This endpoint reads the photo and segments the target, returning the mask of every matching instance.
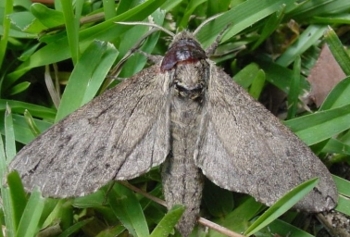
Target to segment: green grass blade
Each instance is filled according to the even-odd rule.
[[[149,236],[149,231],[145,217],[141,206],[138,200],[133,192],[127,188],[119,184],[115,184],[114,189],[112,190],[114,194],[109,194],[109,202],[115,214],[132,236],[145,237]]]
[[[349,10],[350,6],[350,2],[346,0],[328,1],[330,0],[320,0],[316,1],[304,1],[300,4],[286,16],[289,18],[292,18],[298,21],[307,21],[315,17],[315,16],[324,15],[329,15],[329,13],[338,14],[336,13],[346,12]]]
[[[44,25],[49,28],[60,26],[65,24],[63,13],[54,9],[48,7],[44,5],[39,3],[36,3],[31,5],[30,10],[35,17]]]
[[[267,225],[287,211],[312,190],[318,183],[318,179],[314,178],[307,181],[299,185],[287,193],[281,198],[273,205],[262,215],[245,231],[245,235],[249,236],[255,233]]]
[[[26,82],[23,82],[19,83],[12,87],[8,92],[9,95],[15,95],[20,93],[23,92],[28,89],[31,84],[32,83]]]
[[[1,159],[0,162],[1,168],[0,172],[1,188],[1,197],[3,201],[3,206],[2,206],[4,213],[4,218],[6,229],[6,236],[12,237],[16,235],[17,229],[18,224],[26,202],[26,199],[23,200],[24,193],[23,188],[19,179],[18,175],[15,174],[15,178],[6,180],[7,166],[9,160],[6,155],[9,154],[11,158],[14,156],[15,150],[14,132],[12,115],[10,109],[8,105],[6,105],[6,109],[4,121],[5,133],[6,145],[4,145],[2,137],[0,137],[0,155]],[[7,181],[10,187],[12,183],[20,183],[15,187],[19,186],[23,191],[19,190],[18,195],[14,196],[12,190],[8,188],[3,185]],[[14,205],[17,199],[21,201],[18,205]],[[8,176],[11,177],[11,175]]]
[[[11,100],[0,99],[0,111],[5,111],[6,109],[6,103],[10,106],[13,113],[22,114],[24,114],[25,110],[28,110],[33,116],[44,119],[44,120],[53,121],[56,115],[56,110],[51,108],[49,108],[42,106],[24,102]]]
[[[150,237],[165,237],[169,236],[172,232],[176,224],[181,217],[184,211],[185,211],[185,207],[181,206],[175,206],[170,210],[169,210],[167,214],[162,219],[158,224],[151,234]]]
[[[156,10],[159,6],[163,4],[164,0],[149,0],[131,9],[126,12],[94,26],[81,30],[79,34],[80,43],[79,47],[82,52],[91,44],[91,42],[97,39],[104,41],[108,41],[113,42],[131,27],[120,27],[114,22],[125,21],[138,21],[144,19]],[[56,41],[43,47],[36,52],[26,61],[22,64],[13,72],[8,74],[4,88],[6,89],[22,76],[24,73],[33,68],[50,64],[65,60],[70,57],[70,50],[67,45],[67,37],[57,37]]]
[[[305,237],[314,237],[314,235],[312,235],[288,223],[278,219],[276,219],[270,224],[262,230],[258,232],[262,234],[262,236],[276,236],[274,237],[282,236],[286,236]]]
[[[318,41],[323,35],[327,27],[323,25],[310,25],[303,32],[299,37],[297,41],[284,52],[276,61],[276,63],[282,66],[286,67],[289,65],[298,57]]]
[[[265,75],[264,71],[260,69],[257,73],[253,81],[249,90],[249,94],[254,98],[257,99],[261,96],[260,95],[264,88],[265,82]]]
[[[202,43],[205,48],[209,46],[214,41],[216,37],[223,29],[229,25],[233,25],[225,34],[222,40],[223,42],[229,39],[240,32],[250,27],[255,23],[264,18],[280,10],[283,6],[287,6],[291,4],[294,4],[295,0],[277,0],[273,1],[267,0],[263,0],[257,1],[253,0],[249,0],[241,3],[235,7],[225,13],[214,21],[204,26],[202,30],[198,34],[198,40]]]
[[[232,192],[229,191],[221,188],[217,186],[208,180],[205,180],[202,202],[203,205],[212,216],[217,217],[221,217],[225,216],[231,212],[234,207],[234,201]]]
[[[41,197],[41,193],[36,190],[32,192],[30,197],[24,210],[18,227],[17,236],[20,237],[31,237],[35,235],[36,232],[37,234],[38,229],[38,225],[43,209],[44,209],[45,199]]]
[[[33,140],[36,136],[37,135],[34,135],[26,120],[23,116],[14,114],[12,116],[14,120],[13,122],[16,141],[17,141],[21,143],[26,144]],[[34,119],[34,121],[36,125],[41,132],[44,131],[49,128],[53,124],[50,122],[45,121],[38,119]],[[1,115],[0,118],[0,129],[2,134],[4,134],[4,119]]]
[[[260,70],[258,65],[254,63],[250,63],[252,64],[247,65],[234,76],[234,80],[241,86],[246,89],[252,84],[257,75],[259,71]]]
[[[88,218],[90,219],[86,219],[78,222],[68,228],[59,235],[57,236],[60,237],[68,237],[73,235],[71,234],[73,234],[79,230],[84,226],[86,225],[94,219],[92,218]]]
[[[115,1],[113,0],[103,0],[103,8],[105,16],[106,21],[107,20],[114,17],[116,14],[116,9],[115,11],[116,6],[115,5]]]
[[[250,220],[260,213],[262,208],[264,208],[264,205],[258,202],[253,198],[252,197],[248,197],[242,200],[241,200],[239,204],[235,207],[236,208],[223,218],[222,216],[220,219],[214,220],[216,224],[217,223],[229,229],[239,233],[243,233],[248,227],[249,223]],[[209,230],[210,236],[215,237],[222,237],[222,235],[216,231],[214,230]]]
[[[339,196],[338,203],[336,207],[336,210],[347,215],[350,215],[350,188],[349,190],[350,185],[350,181],[347,180],[336,176],[333,176],[337,189],[340,195]]]
[[[349,95],[350,91],[350,77],[347,77],[336,85],[328,95],[318,111],[322,111],[340,107],[350,104],[350,99]]]
[[[56,118],[56,122],[60,120],[78,108],[92,99],[96,94],[103,82],[117,56],[118,52],[112,44],[106,42],[94,41],[86,50],[81,57],[75,68],[74,68],[62,97],[58,110]]]
[[[337,108],[324,111],[289,120],[284,122],[295,134],[309,146],[320,142],[330,138],[350,128],[350,104]]]
[[[4,226],[6,226],[6,236],[12,237],[15,235],[16,231],[16,224],[14,210],[12,207],[11,200],[11,196],[8,188],[5,188],[3,184],[5,183],[5,174],[7,171],[7,164],[5,152],[5,147],[3,141],[2,136],[0,136],[0,173],[1,189],[2,207],[4,214]]]
[[[284,10],[280,10],[268,17],[268,18],[262,29],[259,39],[257,40],[251,50],[255,50],[260,45],[269,37],[270,37],[273,32],[277,29],[283,18],[284,14]]]
[[[124,227],[120,226],[116,226],[109,228],[100,232],[96,237],[110,237],[121,236],[121,235],[125,229]]]
[[[4,220],[6,227],[6,231],[5,235],[9,237],[14,237],[16,234],[17,224],[15,218],[14,209],[13,211],[11,200],[11,196],[8,188],[6,188],[2,187],[1,191],[1,195],[3,203],[4,217],[5,217]]]
[[[350,214],[350,181],[347,180],[333,175],[333,178],[335,182],[339,195],[338,201],[337,205],[335,209],[336,210],[344,214],[349,216]]]
[[[16,153],[15,136],[13,122],[12,114],[11,109],[9,106],[7,106],[5,114],[5,138],[6,136],[5,145],[5,149],[7,161],[8,163],[12,160]]]
[[[325,39],[334,57],[346,75],[350,75],[350,57],[347,52],[346,52],[342,43],[332,28],[329,27],[328,31],[325,34]]]
[[[338,16],[328,17],[321,17],[315,16],[313,19],[313,23],[318,24],[332,24],[330,25],[337,24],[350,24],[350,17],[349,15],[345,13],[346,14],[339,14]]]
[[[71,199],[46,199],[45,202],[45,206],[40,223],[42,229],[48,228],[58,223],[60,227],[63,231],[64,230],[68,228],[73,224],[74,220],[74,215],[72,203],[74,201]]]
[[[9,189],[10,201],[13,217],[15,223],[16,231],[19,224],[22,216],[26,206],[27,202],[27,196],[24,190],[24,188],[18,173],[16,172],[12,172],[7,175],[7,181]]]
[[[24,114],[24,117],[27,123],[29,128],[32,132],[34,136],[39,136],[41,132],[39,128],[36,124],[33,117],[32,116],[27,109]]]
[[[5,223],[3,223],[3,218],[0,218],[0,226],[5,226]],[[1,231],[0,232],[0,237],[4,237],[4,234],[7,232],[3,231],[5,232]],[[1,213],[3,214],[2,210]]]
[[[329,139],[326,145],[322,148],[322,152],[327,153],[336,153],[345,155],[349,156],[350,154],[350,145],[337,139],[332,138],[330,139]],[[333,157],[332,160],[333,162]]]
[[[266,75],[266,81],[267,81],[274,85],[284,92],[288,94],[290,89],[290,81],[292,77],[293,79],[294,73],[291,69],[281,66],[278,64],[264,58],[262,59],[258,59],[258,61],[259,65]],[[303,76],[301,76],[300,86],[300,90],[309,90],[309,85]]]
[[[0,187],[3,188],[3,184],[5,183],[3,179],[6,177],[4,177],[7,171],[7,162],[8,164],[6,157],[5,150],[5,146],[3,142],[3,138],[4,137],[0,136],[0,183]]]
[[[294,118],[297,112],[299,99],[298,99],[300,92],[300,83],[301,77],[300,79],[301,69],[301,60],[298,56],[294,62],[293,72],[293,78],[291,78],[290,89],[288,96],[288,112],[287,119],[289,119]]]
[[[187,5],[187,6],[186,10],[185,10],[182,18],[178,26],[178,30],[184,30],[188,28],[188,23],[191,16],[196,8],[204,3],[207,0],[191,0]]]
[[[3,66],[3,61],[5,57],[6,53],[9,36],[10,27],[11,25],[9,17],[8,19],[8,14],[11,14],[13,10],[13,0],[7,0],[5,1],[5,5],[3,17],[2,23],[3,22],[2,32],[0,40],[0,68],[4,67]]]
[[[350,199],[349,197],[339,196],[337,205],[335,209],[336,210],[344,214],[349,216],[350,214]],[[348,185],[349,187],[349,184]]]
[[[337,189],[339,193],[340,194],[345,196],[350,197],[350,189],[348,188],[350,185],[350,181],[347,180],[340,177],[336,176],[333,175],[333,178],[336,185]]]
[[[78,61],[80,55],[79,34],[79,18],[74,15],[74,13],[72,1],[62,0],[61,0],[62,8],[65,21],[67,36],[69,46],[72,59],[75,65]],[[78,2],[76,3],[80,2],[82,1],[76,1]]]

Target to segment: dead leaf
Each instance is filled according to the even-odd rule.
[[[311,85],[311,89],[309,97],[316,105],[318,108],[322,104],[328,94],[338,82],[345,78],[346,76],[333,56],[327,45],[328,44],[324,44],[318,59],[315,65],[312,69],[307,79]]]

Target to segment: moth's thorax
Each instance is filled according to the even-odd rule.
[[[199,101],[203,101],[202,100],[207,88],[209,77],[209,65],[205,60],[201,60],[190,64],[188,63],[184,64],[180,63],[174,68],[172,73],[170,73],[174,95],[179,97],[183,99],[187,99]]]
[[[180,98],[201,101],[207,88],[208,81],[210,72],[209,73],[210,66],[206,60],[207,58],[206,54],[199,43],[193,37],[189,32],[182,32],[176,36],[169,49],[166,53],[162,61],[160,68],[162,73],[168,73],[172,85],[175,92],[174,96],[179,96]]]

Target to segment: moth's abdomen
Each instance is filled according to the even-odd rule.
[[[203,176],[199,169],[194,164],[193,158],[190,155],[178,154],[176,155],[169,156],[162,166],[162,173],[163,191],[168,208],[169,210],[175,205],[182,205],[186,207],[185,211],[177,226],[178,231],[185,237],[191,233],[199,217],[200,208],[203,186]],[[173,152],[179,153],[177,150]]]
[[[196,142],[198,135],[197,121],[199,116],[200,107],[194,108],[189,110],[176,103],[172,106],[171,119],[171,153],[163,165],[162,170],[163,192],[169,209],[175,205],[183,205],[187,207],[180,221],[177,226],[177,228],[183,236],[188,236],[191,232],[197,220],[199,215],[203,184],[203,176],[201,172],[194,163],[193,155]],[[195,104],[198,102],[191,102]]]
[[[183,75],[182,77],[171,78],[181,83],[181,90],[179,90],[179,85],[174,83],[171,89],[173,95],[171,103],[171,110],[170,114],[171,122],[171,152],[162,167],[162,173],[163,187],[165,199],[169,209],[176,204],[184,205],[186,209],[180,221],[177,226],[177,228],[183,236],[187,236],[191,233],[199,215],[203,184],[203,176],[201,172],[194,163],[194,154],[199,134],[199,128],[202,117],[202,98],[205,92],[198,91],[198,85],[201,85],[202,80],[202,76],[195,73],[187,74],[188,78],[184,78],[185,74],[183,72],[196,69],[192,65],[182,65],[177,67],[173,75]]]

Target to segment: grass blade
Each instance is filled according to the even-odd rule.
[[[303,183],[299,185],[295,188],[288,192],[273,205],[262,215],[245,231],[245,235],[249,236],[253,234],[261,229],[276,219],[292,207],[300,200],[312,190],[318,183],[318,179],[314,178]]]
[[[100,41],[94,41],[85,51],[71,74],[69,81],[63,94],[56,118],[56,122],[60,120],[78,108],[92,99],[96,94],[103,82],[117,56],[118,52],[112,44]]]
[[[171,210],[170,209],[166,215],[165,215],[152,232],[150,236],[151,237],[165,237],[169,236],[172,232],[176,224],[181,217],[184,211],[185,211],[185,207],[181,206],[174,206]]]

